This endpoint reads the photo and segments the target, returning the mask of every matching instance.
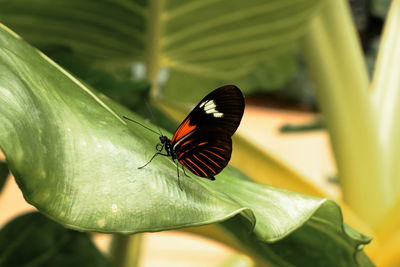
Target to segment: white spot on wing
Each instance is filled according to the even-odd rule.
[[[206,110],[207,109],[212,109],[216,107],[216,105],[214,101],[213,100],[209,100],[211,101],[208,101],[205,105],[204,109]]]
[[[213,108],[212,109],[208,109],[204,111],[207,113],[207,114],[219,112],[215,109]]]
[[[215,118],[219,118],[223,117],[224,114],[220,112],[216,109],[217,107],[217,106],[213,100],[209,100],[201,103],[199,107],[203,108],[206,114],[212,114]]]

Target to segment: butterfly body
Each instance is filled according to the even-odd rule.
[[[176,152],[173,148],[173,144],[172,146],[171,141],[167,136],[160,136],[160,140],[161,144],[162,145],[160,150],[156,149],[161,152],[164,148],[167,153],[167,156],[170,156],[174,162],[177,158]],[[159,143],[158,145],[160,145]]]
[[[199,103],[183,121],[176,131],[171,139],[163,135],[159,137],[161,143],[156,146],[157,152],[145,166],[157,155],[169,156],[177,164],[179,163],[196,175],[211,180],[215,180],[214,176],[223,170],[228,163],[231,157],[232,147],[232,142],[231,137],[239,126],[244,110],[244,98],[242,92],[235,85],[227,85],[216,89],[202,99]],[[165,149],[166,153],[161,153]]]

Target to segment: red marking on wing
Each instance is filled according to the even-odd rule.
[[[179,161],[182,157],[187,151],[183,152],[185,153],[181,153],[178,155],[178,159]]]
[[[188,149],[183,152],[178,154],[178,159],[182,158],[185,154],[193,149],[193,148],[189,149]]]
[[[187,160],[192,164],[199,170],[205,175],[203,176],[207,176],[207,174],[199,167],[190,159],[188,158]],[[200,176],[199,174],[198,176]]]
[[[179,153],[178,155],[178,159],[182,158],[182,156],[186,154],[188,152],[194,149],[195,148],[199,147],[199,146],[207,144],[209,142],[202,142],[191,148]],[[190,139],[186,141],[180,146],[183,147],[187,144],[193,141],[194,140]]]
[[[194,140],[190,139],[186,141],[179,146],[183,147]]]
[[[186,163],[185,160],[181,160],[180,162],[186,167],[188,168],[194,173],[198,176],[200,176],[200,174],[191,166]]]
[[[226,151],[226,149],[223,149],[219,147],[212,146],[211,148],[214,148],[222,151]]]
[[[226,160],[224,158],[217,154],[213,152],[208,150],[203,150],[210,153],[222,159],[222,160]]]
[[[211,158],[200,152],[199,154],[200,154],[205,157],[216,165],[216,166],[221,167],[221,166],[211,159]]]
[[[188,119],[184,121],[175,132],[171,140],[171,143],[173,143],[175,142],[186,135],[192,131],[196,129],[196,125],[190,125],[190,119]]]
[[[200,159],[197,157],[195,156],[197,155],[193,155],[193,157],[197,159],[199,161],[204,165],[215,174],[217,173],[210,167]]]

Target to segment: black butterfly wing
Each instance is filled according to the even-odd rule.
[[[245,104],[242,92],[235,85],[228,85],[216,89],[202,99],[199,103],[179,126],[171,140],[171,144],[177,156],[178,161],[198,176],[210,178],[219,173],[228,163],[230,159],[232,150],[232,144],[231,137],[238,127],[242,118]]]
[[[232,136],[239,125],[243,114],[245,105],[244,101],[244,97],[240,89],[233,85],[227,85],[216,89],[203,98],[199,103],[183,121],[174,134],[171,140],[171,143],[176,143],[194,130],[202,130],[214,128],[217,132]]]
[[[214,180],[214,176],[223,170],[226,166],[231,158],[232,146],[231,136],[218,133],[217,131],[197,131],[182,143],[183,144],[177,146],[176,151],[178,161],[196,175]]]

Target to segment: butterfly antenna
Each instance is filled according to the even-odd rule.
[[[150,128],[140,123],[129,118],[125,116],[122,116],[123,118],[130,121],[138,124],[152,132],[158,135],[160,134]]]
[[[152,111],[151,107],[147,101],[145,100],[146,105],[149,111],[149,113],[150,113],[153,120],[156,124],[158,130],[161,136],[163,136],[163,134],[157,123],[157,121],[156,121]]]

